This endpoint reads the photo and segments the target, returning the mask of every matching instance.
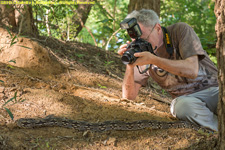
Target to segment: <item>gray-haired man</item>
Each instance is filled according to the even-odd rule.
[[[165,33],[160,24],[159,18],[155,12],[151,10],[143,9],[139,11],[134,11],[126,17],[129,18],[136,18],[142,32],[141,38],[151,43],[156,55],[146,52],[135,53],[134,56],[139,58],[132,64],[126,65],[126,70],[122,88],[122,94],[123,98],[131,99],[135,99],[141,86],[145,86],[150,75],[160,86],[171,94],[175,98],[172,102],[171,107],[171,114],[180,119],[189,121],[193,123],[207,127],[217,131],[218,129],[217,113],[218,91],[217,70],[202,47],[199,38],[191,27],[184,23],[176,23],[166,28],[172,43],[173,51],[172,55],[169,54],[166,49],[166,39]],[[125,44],[120,46],[118,54],[122,55],[127,49],[127,44]],[[139,68],[144,70],[149,63],[151,65],[146,73],[141,74],[135,66],[139,66]]]

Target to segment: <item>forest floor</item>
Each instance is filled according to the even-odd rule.
[[[0,149],[19,150],[21,149],[66,150],[72,149],[77,150],[90,150],[94,149],[105,150],[119,149],[124,150],[146,150],[195,149],[199,150],[204,149],[213,149],[216,143],[217,134],[208,134],[199,132],[192,129],[160,129],[156,130],[150,129],[146,129],[135,131],[110,131],[98,133],[99,132],[82,132],[71,129],[56,127],[48,127],[28,129],[18,128],[14,121],[20,118],[42,118],[52,114],[59,117],[64,117],[75,120],[80,120],[91,122],[102,122],[112,120],[130,121],[143,120],[174,121],[177,120],[170,113],[169,109],[170,97],[155,85],[151,84],[155,89],[149,87],[141,89],[139,95],[136,100],[132,101],[121,99],[121,88],[125,67],[121,62],[120,57],[114,53],[105,51],[89,44],[84,44],[76,42],[65,42],[50,38],[39,38],[39,44],[51,54],[51,58],[58,62],[63,66],[61,70],[53,70],[59,68],[49,67],[51,73],[46,73],[41,70],[33,70],[33,68],[25,68],[9,65],[4,63],[0,63],[0,105],[2,106],[0,110]],[[14,117],[13,121],[5,108],[9,109]],[[40,67],[46,65],[39,62]],[[11,98],[11,101],[7,103]]]

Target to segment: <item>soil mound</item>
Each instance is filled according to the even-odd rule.
[[[33,40],[28,38],[22,37],[18,37],[12,33],[11,34],[8,30],[1,28],[0,29],[0,37],[1,41],[0,48],[1,46],[0,58],[0,62],[4,63],[23,68],[26,68],[31,70],[36,73],[41,74],[45,73],[46,74],[57,74],[64,71],[64,67],[62,64],[52,57],[46,47],[45,47],[36,41]]]

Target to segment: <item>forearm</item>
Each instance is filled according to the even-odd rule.
[[[138,94],[138,93],[140,86],[136,83],[134,81],[134,68],[129,66],[128,67],[127,65],[126,70],[123,82],[122,89],[122,96],[123,98],[132,99],[132,100],[135,99]]]
[[[184,60],[172,60],[156,56],[148,52],[142,52],[140,53],[135,53],[135,57],[139,57],[135,63],[134,65],[138,65],[140,66],[150,64],[156,65],[158,67],[175,75],[176,75],[189,78],[196,78],[198,74],[199,66],[198,61],[198,57],[197,55],[189,57]]]
[[[198,68],[199,70],[198,62],[198,58],[197,56],[193,56],[184,60],[171,60],[158,57],[155,58],[154,64],[162,69],[163,69],[175,75],[176,75],[189,78],[196,78],[198,74]]]

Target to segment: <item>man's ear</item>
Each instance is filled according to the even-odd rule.
[[[158,22],[155,26],[156,29],[158,34],[162,32],[162,29],[160,24]]]

